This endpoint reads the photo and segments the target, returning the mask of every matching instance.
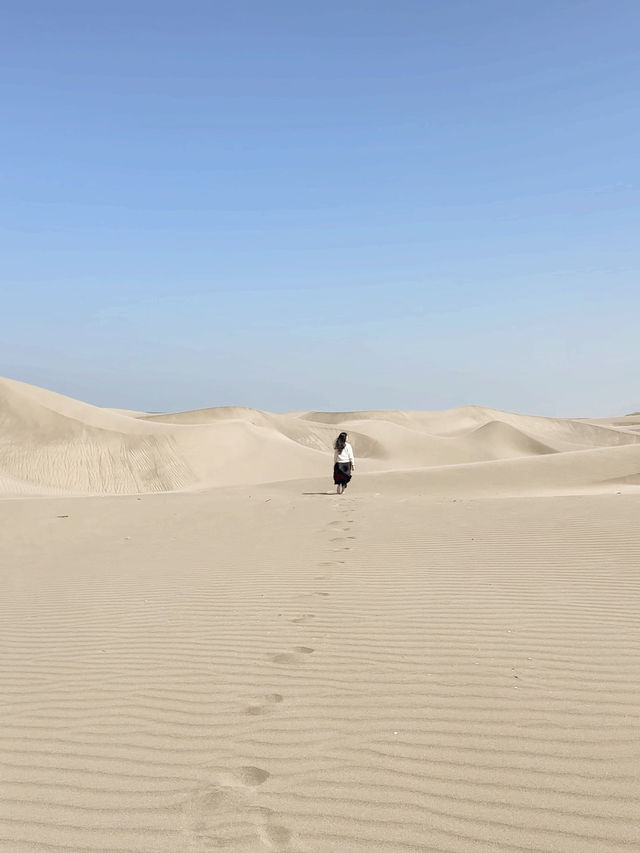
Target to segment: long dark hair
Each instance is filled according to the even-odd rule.
[[[337,438],[334,445],[335,449],[340,453],[344,448],[346,444],[347,436],[347,432],[341,432]]]

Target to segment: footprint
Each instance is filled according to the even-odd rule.
[[[221,784],[231,789],[247,787],[251,788],[256,787],[264,783],[270,776],[269,772],[261,768],[254,766],[244,766],[235,770],[223,772],[219,777]]]
[[[346,541],[347,540],[343,537],[336,537],[329,540],[332,542],[337,543],[341,543]]]
[[[239,776],[243,783],[248,786],[255,787],[262,784],[269,778],[271,774],[262,768],[254,766],[245,766],[240,769]]]
[[[300,657],[294,653],[281,653],[271,656],[271,660],[273,663],[285,665],[292,665],[296,664],[300,662]]]
[[[316,597],[327,597],[331,594],[327,592],[315,591],[310,593],[304,593],[296,596],[296,600],[304,602]]]
[[[224,771],[214,774],[214,784],[205,785],[189,795],[182,807],[183,814],[192,831],[203,832],[210,824],[212,819],[217,819],[226,814],[246,809],[246,792],[264,783],[271,776],[267,771],[255,766],[244,766],[234,770]]]
[[[194,820],[196,827],[200,825],[206,815],[212,813],[219,813],[233,807],[236,801],[233,792],[225,787],[221,786],[212,786],[212,787],[201,789],[190,795],[187,801],[183,805],[183,811],[186,816]]]
[[[294,834],[284,826],[269,822],[264,824],[259,831],[260,836],[262,841],[266,844],[269,849],[281,851],[286,851]]]
[[[182,805],[182,828],[188,846],[179,849],[217,849],[225,847],[235,847],[245,833],[247,825],[252,825],[255,841],[261,841],[270,849],[278,849],[277,845],[287,844],[286,834],[282,835],[283,842],[278,842],[278,832],[271,836],[264,833],[263,826],[272,826],[272,811],[260,806],[255,800],[255,790],[270,777],[269,772],[257,766],[247,765],[238,768],[213,772],[211,781],[215,784],[206,784],[189,795]]]
[[[270,660],[274,663],[284,665],[296,665],[301,663],[304,658],[303,656],[314,653],[314,649],[306,646],[297,646],[293,651],[289,652],[280,653],[270,656]]]
[[[335,567],[333,566],[344,564],[344,561],[340,560],[336,560],[332,561],[325,561],[317,563],[318,567]]]
[[[272,693],[263,697],[262,702],[248,706],[244,713],[251,716],[265,715],[273,712],[278,704],[282,702],[284,697],[278,693]]]
[[[302,614],[301,616],[293,618],[290,621],[295,624],[303,624],[308,621],[309,621],[316,617],[312,614]]]

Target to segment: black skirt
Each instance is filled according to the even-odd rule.
[[[333,474],[334,480],[334,484],[339,485],[345,485],[349,483],[351,479],[351,462],[342,463],[341,461],[334,464],[334,470]]]

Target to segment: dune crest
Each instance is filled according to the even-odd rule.
[[[546,471],[554,470],[553,482],[557,486],[563,461],[550,468],[542,462],[545,456],[599,449],[596,480],[581,484],[616,481],[633,484],[640,468],[640,457],[633,451],[624,455],[615,451],[640,444],[635,418],[619,418],[604,422],[537,417],[471,406],[440,412],[365,411],[274,414],[244,407],[218,407],[183,412],[153,413],[101,408],[46,390],[8,379],[0,379],[0,495],[101,494],[134,494],[270,482],[327,475],[331,464],[331,449],[337,428],[348,430],[359,460],[359,473],[407,472],[456,466],[456,480],[475,482],[477,471],[463,467],[492,462],[499,465],[499,481],[520,475],[521,466],[512,466],[512,460],[528,459],[528,480],[543,489]]]

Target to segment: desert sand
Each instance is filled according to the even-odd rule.
[[[608,853],[640,850],[640,415],[587,421],[510,414],[476,406],[441,412],[301,412],[278,415],[240,407],[157,414],[103,409],[15,381],[0,379],[0,653],[0,851],[145,853],[294,851],[298,853],[403,853],[411,851]],[[333,494],[331,443],[339,430],[347,430],[358,461],[355,477],[343,496]]]

